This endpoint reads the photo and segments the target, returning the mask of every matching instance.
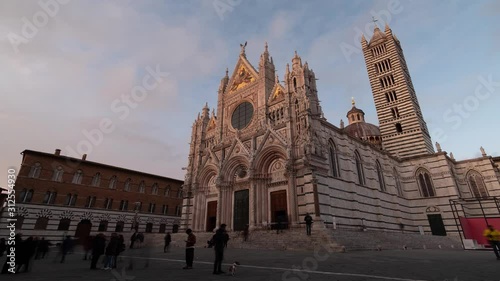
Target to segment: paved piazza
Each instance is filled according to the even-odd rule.
[[[173,247],[170,253],[163,253],[161,249],[145,249],[126,250],[117,270],[110,271],[89,269],[89,262],[83,261],[81,253],[77,252],[68,256],[65,265],[54,261],[55,253],[51,253],[48,259],[37,261],[33,264],[32,271],[28,273],[21,273],[16,276],[1,275],[1,280],[49,280],[53,281],[72,280],[135,281],[150,280],[172,281],[183,280],[263,280],[275,281],[328,280],[350,281],[373,280],[391,280],[412,281],[421,280],[430,281],[499,280],[500,262],[495,259],[492,252],[448,250],[421,250],[369,252],[329,253],[323,248],[315,252],[288,252],[233,249],[227,249],[225,262],[237,261],[241,263],[234,277],[212,275],[213,249],[196,249],[194,270],[183,270],[184,249]],[[132,269],[123,267],[130,264],[134,265]]]

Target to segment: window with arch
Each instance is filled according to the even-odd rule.
[[[145,232],[148,233],[152,233],[153,227],[153,223],[147,223],[146,226]]]
[[[52,180],[58,182],[62,182],[63,172],[64,174],[63,168],[60,166],[58,166],[54,171],[53,175]]]
[[[116,224],[115,228],[115,232],[123,232],[124,226],[124,222],[122,221],[118,221]]]
[[[64,205],[69,206],[75,206],[77,198],[77,195],[75,194],[70,194],[72,193],[68,194],[67,193],[66,199]]]
[[[99,172],[95,174],[92,181],[91,185],[97,187],[101,186],[100,185],[101,179],[101,175]]]
[[[95,205],[96,200],[96,196],[88,196],[87,199],[85,206],[87,208],[93,208]]]
[[[125,211],[128,210],[128,200],[121,200],[120,205],[120,209],[121,211]]]
[[[383,172],[380,162],[377,159],[376,164],[376,170],[379,184],[380,190],[385,192],[386,190],[386,189]]]
[[[72,182],[74,184],[80,184],[82,183],[83,175],[83,171],[79,169],[79,170],[76,171],[73,177]]]
[[[165,233],[166,231],[166,225],[167,224],[164,223],[160,224],[159,231],[159,233]]]
[[[362,161],[360,156],[358,152],[356,150],[355,153],[355,160],[357,173],[358,179],[358,184],[363,185],[365,185],[365,179],[364,174]]]
[[[435,196],[435,192],[433,186],[432,180],[429,172],[423,168],[421,168],[417,171],[416,176],[421,193],[422,197],[433,197]]]
[[[54,204],[57,196],[57,192],[53,192],[47,191],[45,195],[43,200],[43,204]]]
[[[106,198],[104,202],[104,206],[103,204],[104,209],[112,209],[113,199],[111,198]]]
[[[170,185],[166,185],[168,186],[166,187],[164,192],[164,196],[167,197],[170,195]]]
[[[182,189],[178,189],[177,192],[177,198],[182,198],[183,193],[182,195]]]
[[[71,221],[69,218],[62,218],[59,222],[58,229],[56,230],[61,230],[65,231],[69,230],[70,225]]]
[[[28,189],[23,189],[20,194],[19,198],[19,202],[26,203],[30,203],[33,197],[33,193],[34,193],[33,189],[27,190]]]
[[[112,176],[109,182],[109,189],[116,189],[117,176],[116,178],[116,176]]]
[[[131,185],[131,180],[129,177],[125,182],[124,187],[124,191],[130,191]]]
[[[151,194],[156,195],[158,194],[158,184],[156,183],[154,183],[152,187],[152,189]]]
[[[101,221],[100,221],[98,229],[98,231],[103,232],[107,231],[108,226],[108,222],[107,220],[103,220]]]
[[[488,197],[488,194],[483,178],[479,172],[472,170],[467,174],[467,180],[473,197],[479,198],[483,198]]]
[[[36,230],[46,230],[49,220],[49,218],[45,217],[40,217],[36,220],[34,228]]]
[[[340,177],[340,171],[339,167],[337,150],[335,144],[334,145],[333,141],[330,141],[329,153],[330,163],[331,175],[334,177]]]
[[[403,193],[401,184],[398,172],[397,172],[396,168],[393,168],[393,173],[395,180],[395,184],[397,192],[399,196],[403,197]]]
[[[144,181],[141,181],[139,185],[138,190],[140,193],[145,193],[145,185]]]
[[[295,92],[297,89],[297,81],[295,76],[293,79],[293,85]]]
[[[31,165],[30,171],[28,177],[33,178],[39,178],[41,171],[42,167],[40,163],[38,162],[36,162],[32,167]]]

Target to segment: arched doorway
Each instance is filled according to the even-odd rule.
[[[87,237],[89,236],[91,231],[92,225],[91,221],[87,219],[82,219],[78,224],[75,233],[75,238],[79,240],[80,241],[86,241]]]
[[[179,225],[178,224],[174,224],[173,226],[172,233],[178,233],[179,227]]]

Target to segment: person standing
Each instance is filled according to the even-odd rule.
[[[216,232],[212,239],[213,241],[215,253],[215,259],[213,273],[216,275],[225,273],[221,270],[225,246],[227,242],[226,241],[226,224],[222,224],[218,230]]]
[[[171,237],[170,232],[167,232],[167,233],[164,238],[165,243],[164,246],[164,253],[169,252],[170,250]]]
[[[107,270],[114,268],[114,264],[115,262],[114,260],[116,255],[119,248],[119,239],[116,233],[113,233],[107,246],[105,252],[106,257],[105,262],[104,269]]]
[[[185,269],[192,269],[193,267],[194,253],[194,246],[196,243],[196,237],[193,233],[191,229],[187,229],[185,233],[189,236],[188,237],[186,241],[186,266],[182,268]]]
[[[133,235],[132,235],[130,239],[131,241],[130,245],[130,249],[133,249],[134,245],[135,241],[136,242],[138,232],[137,234],[137,230],[136,230]]]
[[[492,225],[488,225],[487,230],[486,228],[482,236],[486,237],[488,241],[492,247],[495,254],[497,258],[497,260],[500,260],[500,232],[493,227]]]
[[[311,228],[313,221],[313,220],[309,213],[307,213],[304,219],[304,220],[306,224],[306,233],[307,235],[311,235]]]
[[[106,239],[102,233],[100,233],[93,239],[92,254],[91,265],[90,269],[97,269],[97,267],[96,266],[100,256],[105,252]]]

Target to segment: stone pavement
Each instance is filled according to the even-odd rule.
[[[419,250],[364,251],[341,253],[328,251],[320,248],[315,251],[268,251],[244,249],[228,249],[225,256],[225,262],[240,261],[235,277],[212,275],[213,249],[200,248],[195,250],[195,261],[193,270],[183,270],[184,249],[175,247],[168,253],[163,253],[161,249],[152,249],[148,248],[129,250],[125,252],[116,270],[89,270],[89,261],[82,261],[82,255],[78,252],[68,256],[65,265],[54,261],[54,252],[48,259],[34,261],[31,273],[19,273],[15,276],[0,275],[0,280],[61,281],[73,280],[78,281],[130,281],[155,280],[168,281],[187,280],[191,281],[202,280],[254,280],[277,281],[330,280],[349,281],[374,280],[424,281],[462,281],[466,280],[477,281],[500,281],[500,261],[495,260],[493,252],[477,251]],[[124,268],[130,264],[134,265],[132,269]],[[225,265],[223,270],[227,270],[228,265]]]

